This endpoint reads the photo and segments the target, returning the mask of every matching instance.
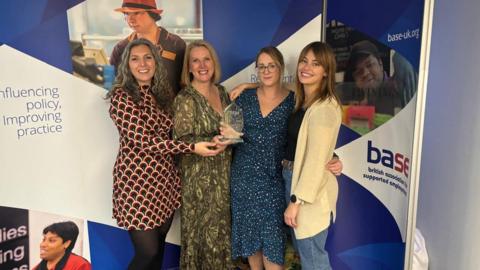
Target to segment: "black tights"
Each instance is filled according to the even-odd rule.
[[[159,227],[149,230],[144,231],[142,230],[130,230],[129,235],[134,247],[134,256],[129,265],[128,270],[160,270],[162,266],[165,243],[165,239],[171,225],[173,217],[173,214],[164,224]]]

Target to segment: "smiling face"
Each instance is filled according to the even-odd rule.
[[[137,81],[140,86],[145,85],[150,85],[155,72],[155,60],[153,55],[148,46],[142,44],[131,48],[131,50],[128,64],[131,72],[133,76]]]
[[[51,232],[47,232],[43,237],[42,241],[40,245],[40,255],[41,259],[48,261],[55,261],[60,259],[64,255],[66,250],[71,242],[70,240],[63,242],[63,239],[58,235]]]
[[[357,87],[361,89],[374,89],[378,88],[381,84],[383,80],[383,65],[380,59],[379,59],[373,55],[369,55],[357,61],[355,65],[355,69],[353,72],[353,77]]]
[[[257,68],[258,76],[262,85],[267,86],[272,86],[280,84],[280,74],[281,74],[279,66],[271,56],[266,53],[261,53],[258,58],[257,63]]]
[[[212,57],[209,51],[206,47],[203,46],[193,47],[190,53],[189,62],[189,70],[193,77],[193,81],[204,83],[207,82],[211,82],[215,71],[215,65]]]
[[[298,67],[298,78],[300,82],[306,87],[310,86],[314,87],[318,87],[322,81],[322,79],[327,75],[324,68],[315,57],[314,53],[310,49],[305,55],[299,62]]]

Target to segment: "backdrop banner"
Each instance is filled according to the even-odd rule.
[[[329,235],[327,246],[336,251],[330,258],[334,269],[403,269],[407,226],[407,216],[410,188],[416,102],[424,4],[423,0],[394,1],[364,0],[360,1],[346,0],[328,1],[327,10],[326,41],[333,47],[338,61],[337,80],[337,91],[343,103],[343,122],[336,151],[344,163],[343,175],[338,178],[340,194],[337,207],[338,213],[337,220]]]
[[[343,175],[339,177],[339,196],[336,222],[330,227],[327,245],[333,269],[403,269],[409,190],[411,183],[411,162],[424,1],[334,0],[328,2],[328,18],[323,18],[323,1],[312,0],[217,1],[213,0],[179,1],[174,5],[157,1],[165,10],[160,24],[188,41],[203,38],[213,44],[218,53],[222,68],[222,84],[229,90],[242,82],[257,82],[254,60],[259,49],[269,45],[278,46],[286,61],[285,82],[293,84],[298,53],[307,43],[320,40],[324,28],[327,42],[333,47],[338,61],[337,90],[343,105],[343,121],[336,151],[344,165]],[[0,19],[0,162],[0,269],[29,269],[39,263],[39,238],[45,226],[58,221],[73,220],[81,229],[81,241],[77,242],[75,251],[92,262],[94,269],[125,269],[134,252],[126,231],[117,227],[112,217],[112,170],[118,148],[118,133],[108,114],[109,103],[105,96],[113,78],[112,67],[107,64],[113,43],[126,37],[131,32],[120,13],[115,13],[112,9],[121,5],[121,0],[57,0],[21,1],[7,0],[0,3],[3,15]],[[180,225],[177,213],[167,239],[164,269],[178,269],[180,246]],[[287,267],[296,267],[298,261],[290,245],[287,250]],[[191,8],[175,10],[176,5]]]
[[[121,5],[121,0],[64,0],[18,1],[8,0],[0,2],[0,8],[4,14],[0,20],[0,141],[2,169],[0,173],[0,203],[2,214],[0,229],[18,233],[9,240],[1,238],[0,249],[3,253],[1,264],[9,269],[30,269],[40,261],[38,240],[44,227],[56,221],[74,220],[82,228],[81,240],[75,245],[82,249],[78,253],[91,261],[94,269],[125,269],[134,253],[126,231],[117,227],[112,217],[112,170],[118,147],[118,134],[108,114],[109,103],[104,97],[112,79],[112,70],[108,63],[113,43],[126,37],[131,31],[123,20],[123,15],[112,10]],[[218,51],[223,69],[223,83],[229,89],[239,82],[257,81],[253,64],[257,50],[268,45],[278,46],[284,54],[287,65],[285,80],[292,83],[297,56],[301,48],[311,41],[320,39],[323,1],[302,0],[228,1],[176,1],[174,5],[164,1],[156,1],[165,11],[159,24],[188,41],[204,38],[212,43]],[[178,218],[175,218],[167,239],[164,269],[178,269],[180,235]],[[31,212],[36,216],[48,216],[48,218],[31,218]],[[33,220],[35,228],[28,227]],[[183,5],[191,9],[178,9]],[[181,17],[181,12],[189,13]],[[37,240],[31,241],[34,234]]]

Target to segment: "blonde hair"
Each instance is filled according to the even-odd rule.
[[[221,69],[217,54],[211,44],[203,40],[197,40],[192,42],[187,46],[183,63],[183,67],[181,77],[181,82],[182,86],[190,86],[193,80],[193,76],[190,72],[190,68],[189,63],[191,58],[190,56],[191,52],[194,48],[201,47],[206,48],[209,52],[213,62],[214,66],[214,72],[212,77],[211,82],[215,84],[219,83],[221,76]]]
[[[303,107],[307,108],[318,100],[335,99],[340,105],[340,101],[335,92],[335,81],[336,63],[335,56],[332,49],[325,43],[316,41],[309,44],[301,51],[297,64],[295,96],[295,111],[297,111]],[[316,90],[312,99],[305,104],[305,96],[303,84],[299,81],[298,72],[299,65],[306,55],[310,51],[314,54],[315,58],[323,68],[326,76],[321,80],[320,84]]]

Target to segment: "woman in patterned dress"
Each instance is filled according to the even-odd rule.
[[[232,248],[233,258],[242,257],[248,257],[249,264],[252,270],[267,269],[283,269],[286,233],[283,221],[283,212],[285,208],[284,196],[285,191],[281,171],[281,161],[284,156],[284,148],[286,141],[286,129],[287,120],[294,106],[294,94],[282,85],[282,80],[285,64],[281,53],[276,47],[264,47],[258,53],[255,62],[260,83],[259,88],[246,90],[235,102],[242,108],[245,122],[243,139],[244,143],[235,145],[235,152],[232,164],[231,185],[232,207]]]
[[[116,81],[108,96],[111,102],[110,115],[119,132],[119,140],[120,146],[113,172],[114,181],[113,188],[113,216],[117,221],[118,225],[128,230],[135,252],[128,269],[160,269],[162,263],[165,238],[171,224],[174,212],[180,205],[180,180],[173,161],[173,155],[181,153],[193,153],[204,156],[213,156],[219,152],[208,148],[216,145],[214,143],[202,142],[191,143],[172,140],[170,134],[173,126],[171,106],[174,96],[159,57],[153,44],[144,39],[138,39],[129,43],[123,55]]]
[[[180,155],[180,168],[182,183],[181,238],[181,251],[180,268],[184,270],[195,269],[216,270],[232,269],[230,238],[231,229],[230,198],[230,190],[229,181],[231,157],[231,150],[218,143],[216,149],[223,150],[219,155],[208,157],[201,157],[188,154]],[[224,109],[229,104],[229,99],[224,87],[218,84],[220,77],[220,68],[218,59],[214,50],[211,45],[204,41],[194,41],[187,46],[182,75],[182,84],[186,87],[179,92],[175,99],[174,106],[175,115],[174,122],[174,138],[190,143],[201,141],[218,140],[218,132]]]

